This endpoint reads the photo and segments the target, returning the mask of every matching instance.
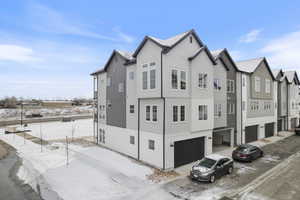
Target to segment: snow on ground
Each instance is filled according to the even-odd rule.
[[[223,196],[221,195],[225,192],[224,191],[222,188],[216,187],[212,187],[214,188],[208,189],[202,192],[198,197],[198,194],[196,198],[193,198],[193,200],[218,200]]]
[[[237,174],[240,174],[251,173],[256,170],[256,168],[248,166],[244,164],[240,163],[235,163],[234,165],[237,170]]]
[[[43,140],[65,139],[67,135],[70,139],[72,136],[72,128],[74,131],[74,135],[73,133],[74,138],[84,136],[93,136],[93,119],[83,119],[81,120],[76,120],[73,122],[62,122],[58,121],[54,122],[36,123],[30,124],[26,128],[26,130],[32,130],[29,134],[40,138],[42,131],[42,136]]]
[[[70,159],[68,167],[66,164],[66,152],[63,144],[51,144],[57,148],[47,148],[44,146],[42,153],[40,145],[31,142],[26,140],[25,145],[22,137],[15,135],[1,135],[0,138],[11,145],[16,148],[19,155],[23,160],[23,164],[18,173],[18,176],[35,189],[41,191],[43,198],[53,200],[53,195],[50,191],[55,191],[59,196],[65,200],[93,200],[106,199],[111,200],[122,199],[126,196],[129,196],[152,185],[147,179],[147,175],[154,173],[152,169],[136,162],[119,154],[100,147],[83,147],[70,145]]]
[[[280,161],[280,157],[279,156],[265,155],[263,155],[265,156],[261,158],[262,161],[266,163],[279,162]]]

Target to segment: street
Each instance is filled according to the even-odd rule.
[[[280,163],[290,156],[300,151],[300,136],[292,136],[278,142],[267,145],[261,149],[263,149],[265,153],[264,157],[251,163],[235,163],[235,169],[233,174],[224,177],[212,184],[206,183],[199,183],[191,180],[187,177],[180,178],[170,182],[162,186],[163,191],[169,194],[168,199],[217,199],[227,194],[229,194],[235,190],[245,186],[252,181]],[[275,197],[279,199],[286,199],[278,197],[276,188],[290,180],[283,173],[284,178],[280,177],[277,179],[281,178],[281,182],[276,185],[272,184],[267,184],[268,190],[272,191],[270,198],[272,199]],[[289,176],[293,178],[290,183],[281,189],[282,190],[292,184],[297,182],[299,185],[300,174],[295,170],[300,161],[298,161],[290,167],[294,170],[289,171]],[[258,192],[262,192],[264,195],[268,194],[263,188],[259,188]],[[147,193],[147,199],[152,199],[151,194]],[[286,193],[281,193],[284,197]],[[299,189],[295,191],[299,192]]]

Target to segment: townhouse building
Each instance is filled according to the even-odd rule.
[[[194,30],[191,30],[167,39],[161,39],[149,36],[145,37],[133,53],[114,50],[103,68],[91,74],[94,79],[94,96],[95,102],[94,135],[98,142],[103,145],[141,161],[162,169],[171,169],[195,161],[225,145],[232,146],[250,142],[276,134],[278,130],[284,130],[296,126],[299,120],[297,109],[299,102],[299,81],[296,73],[272,72],[266,59],[260,58],[237,62],[233,61],[227,49],[216,50],[211,52],[200,39]]]
[[[288,129],[291,130],[295,128],[295,127],[299,125],[299,79],[296,71],[285,71],[284,74],[287,78],[288,82],[289,83],[287,88],[288,104],[287,112],[288,116]]]
[[[238,134],[241,141],[238,143],[247,143],[277,134],[277,118],[277,82],[272,72],[266,59],[264,58],[257,58],[248,60],[236,62],[236,64],[240,72],[237,73],[238,90],[237,97],[241,103],[241,107],[238,108],[238,112],[242,113],[237,117],[238,129]]]

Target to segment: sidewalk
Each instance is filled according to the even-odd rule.
[[[281,131],[275,136],[274,136],[267,138],[261,139],[257,141],[249,143],[250,144],[260,147],[266,146],[266,145],[274,143],[284,139],[291,136],[295,134],[294,132],[288,131]],[[189,174],[191,168],[197,161],[184,165],[173,170],[181,175],[179,176],[185,176]],[[236,148],[234,147],[230,147],[226,149],[218,152],[214,152],[217,154],[229,157],[233,156],[232,155],[232,151]]]

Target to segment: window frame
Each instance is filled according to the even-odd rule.
[[[130,135],[130,139],[129,140],[131,141],[129,141],[131,145],[135,145],[135,136]]]
[[[155,148],[155,140],[149,139],[148,142],[148,148],[149,150],[153,150],[154,152]]]
[[[133,104],[129,106],[129,113],[132,114],[135,112],[134,105]]]
[[[208,111],[208,106],[206,105],[198,105],[198,120],[205,121],[203,120],[208,120],[208,114],[207,109]]]
[[[152,122],[157,122],[158,120],[158,106],[157,105],[153,105],[152,108]]]
[[[198,76],[198,87],[201,89],[207,89],[207,78],[208,74],[206,73],[199,73]]]
[[[178,89],[178,70],[174,69],[172,69],[171,72],[171,88],[174,89]]]
[[[155,89],[156,87],[156,69],[152,69],[149,71],[150,77],[150,85],[149,89]]]
[[[146,121],[150,122],[151,120],[151,106],[150,105],[146,105],[145,109],[146,113],[145,111],[146,116],[145,120],[146,118]]]

